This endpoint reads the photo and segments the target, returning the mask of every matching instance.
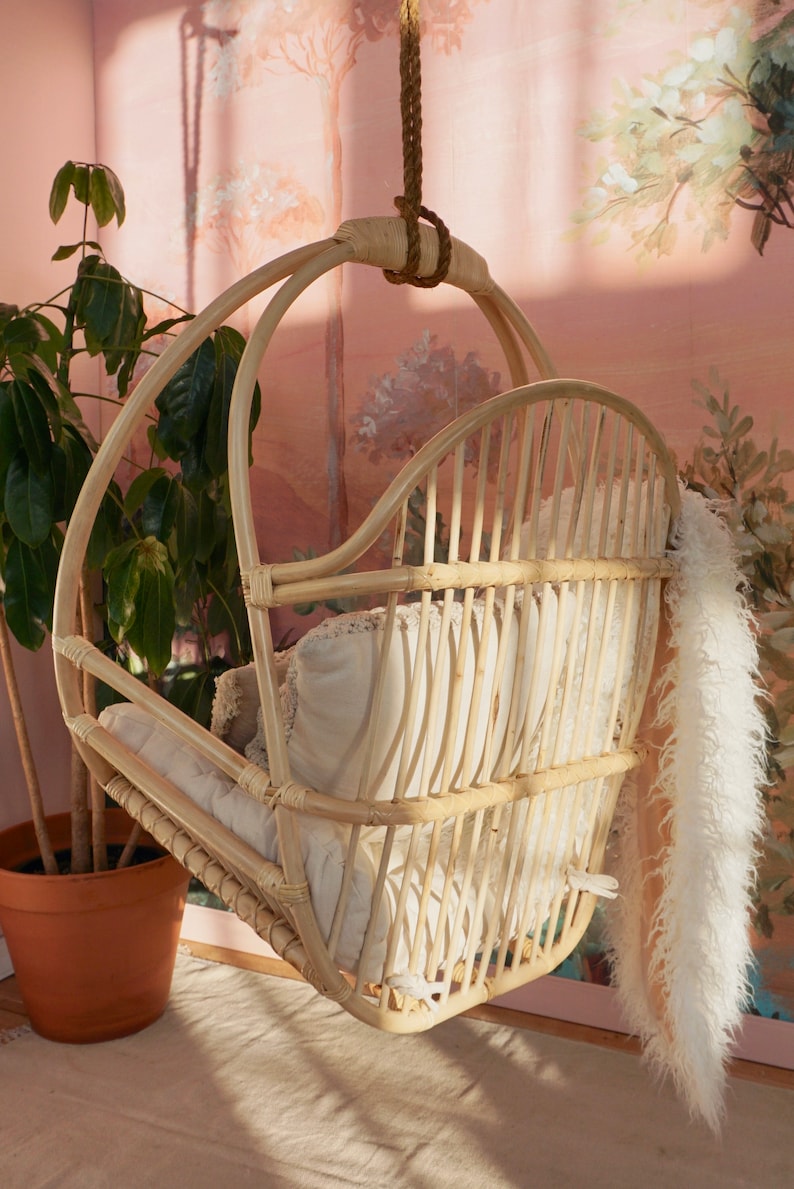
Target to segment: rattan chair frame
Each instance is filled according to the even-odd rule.
[[[103,788],[314,986],[362,1021],[392,1032],[418,1032],[554,969],[583,936],[596,902],[594,892],[557,889],[549,912],[555,929],[531,928],[530,905],[549,881],[542,856],[528,856],[529,839],[539,830],[552,846],[563,846],[560,803],[575,817],[590,814],[578,864],[599,872],[622,775],[642,763],[646,749],[636,735],[653,665],[662,585],[676,567],[666,549],[667,531],[679,508],[675,469],[662,439],[646,417],[626,400],[594,384],[559,378],[534,329],[514,302],[493,282],[483,258],[455,239],[447,283],[470,294],[500,343],[514,388],[455,419],[407,463],[357,530],[324,556],[282,564],[266,564],[259,556],[249,481],[248,430],[254,387],[273,334],[298,296],[328,271],[352,262],[398,271],[406,262],[407,240],[402,219],[378,218],[344,223],[333,237],[289,253],[230,287],[175,339],[136,387],[96,455],[66,534],[55,599],[53,638],[57,683],[65,720],[85,761]],[[229,419],[229,455],[233,513],[269,757],[269,772],[253,764],[116,665],[74,629],[80,577],[93,519],[124,452],[163,387],[206,336],[252,298],[280,284],[249,338],[238,372]],[[529,703],[544,708],[536,741],[521,736],[520,711],[511,706],[507,730],[520,752],[519,762],[474,779],[476,723],[480,712],[496,713],[484,689],[484,652],[480,649],[469,703],[465,705],[459,673],[452,688],[463,733],[462,778],[451,781],[453,743],[448,736],[440,788],[424,779],[419,797],[407,792],[408,745],[392,797],[375,800],[366,780],[377,732],[372,728],[358,797],[349,801],[292,780],[268,613],[272,608],[335,597],[386,600],[383,654],[389,648],[401,599],[415,597],[420,619],[417,668],[429,650],[431,605],[448,628],[455,603],[462,604],[461,636],[471,629],[475,596],[482,601],[482,638],[496,628],[497,606],[504,623],[495,661],[497,675],[509,664],[507,627],[515,614],[522,652],[529,617],[516,614],[518,592],[538,600],[540,638],[554,598],[587,626],[582,672],[597,682],[609,660],[597,624],[610,626],[624,682],[624,705],[616,692],[609,709],[607,737],[596,738],[577,699],[570,642],[557,625],[550,651],[557,691],[544,690],[537,660],[524,676]],[[451,921],[449,946],[438,932],[425,959],[414,940],[409,973],[421,980],[438,970],[433,996],[369,982],[334,959],[362,830],[383,831],[383,857],[373,893],[376,908],[384,894],[389,853],[398,839],[408,838],[405,879],[394,911],[403,913],[422,844],[428,865],[443,843],[460,856],[463,890],[475,917],[483,917],[487,880],[478,882],[474,851],[493,869],[491,884],[516,928],[501,935],[493,917],[476,947],[464,938],[466,910],[448,875],[439,899]],[[207,758],[276,815],[281,862],[270,862],[197,806],[191,798],[135,756],[88,711],[82,698],[85,672],[105,682]],[[348,832],[348,861],[331,936],[322,936],[303,866],[298,813],[341,823]],[[427,495],[427,530],[420,564],[404,561],[408,499],[420,484]],[[617,546],[607,542],[605,512],[595,514],[597,482],[614,495]],[[432,275],[439,254],[435,230],[421,226],[420,274]],[[350,573],[389,531],[395,543],[389,563]],[[578,518],[558,538],[565,476],[573,477]],[[445,505],[451,544],[443,561],[436,560],[435,511]],[[543,494],[551,508],[552,533],[541,554],[535,548]],[[476,480],[464,480],[466,444],[477,438],[481,453]],[[567,715],[583,756],[573,755],[553,719]],[[430,891],[425,878],[419,898],[417,934],[428,921]],[[417,718],[418,682],[414,679],[406,709],[407,732]],[[487,829],[503,829],[506,850],[498,861]],[[540,473],[556,450],[548,492],[541,491]],[[639,632],[645,644],[643,656],[630,656]],[[441,697],[435,675],[429,693],[431,706]],[[376,722],[382,690],[376,685],[372,714]],[[469,557],[458,556],[457,540],[466,537]],[[390,938],[386,966],[394,955],[396,933]],[[361,967],[371,944],[370,930],[364,940]],[[521,531],[529,532],[529,549],[521,547]],[[495,748],[490,727],[485,750]],[[530,368],[542,378],[529,384]]]

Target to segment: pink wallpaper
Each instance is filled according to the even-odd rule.
[[[92,38],[90,0],[39,0],[36,20],[15,0],[0,0],[0,43],[4,47],[3,92],[8,117],[3,135],[3,172],[0,190],[0,301],[21,305],[57,291],[61,275],[67,277],[68,264],[53,265],[49,258],[56,247],[78,229],[66,219],[58,230],[48,220],[47,199],[53,176],[68,154],[91,160],[95,154]],[[70,748],[68,734],[62,722],[52,674],[52,659],[47,648],[35,656],[15,647],[22,700],[33,711],[30,715],[31,743],[39,760],[40,778],[51,811],[68,808],[68,783],[61,774],[68,771]],[[0,679],[0,756],[2,760],[2,791],[0,795],[0,829],[30,816],[4,685]],[[43,42],[40,31],[46,27],[51,39]]]
[[[647,206],[642,186],[632,178],[631,111],[668,104],[668,121],[713,117],[704,134],[708,168],[722,157],[739,161],[739,132],[713,95],[726,53],[738,72],[747,71],[748,38],[759,33],[745,7],[701,0],[534,4],[517,0],[437,0],[424,4],[426,32],[423,45],[425,201],[488,259],[494,276],[521,303],[545,339],[562,373],[597,380],[635,400],[655,418],[683,460],[704,420],[691,385],[717,366],[737,401],[754,412],[760,432],[789,430],[787,406],[792,353],[785,293],[794,253],[794,238],[777,226],[762,257],[750,242],[753,214],[730,203],[719,233],[704,251],[703,217],[692,185]],[[192,309],[270,256],[331,232],[342,218],[391,212],[391,199],[402,189],[395,2],[224,0],[180,7],[161,0],[100,0],[94,5],[98,152],[119,174],[127,189],[129,217],[113,252],[131,274]],[[474,349],[487,370],[502,366],[472,307],[448,292],[396,294],[378,278],[350,273],[308,295],[283,330],[265,395],[258,459],[262,507],[283,506],[279,524],[262,524],[273,557],[333,539],[346,515],[359,517],[384,477],[350,441],[329,444],[326,405],[335,392],[348,425],[360,414],[373,378],[395,371],[396,361],[428,331],[462,358]],[[720,205],[725,179],[720,175],[701,196],[707,207]],[[608,214],[577,222],[617,200],[623,223]],[[605,134],[610,114],[623,130],[611,141]],[[667,239],[653,232],[668,210]]]

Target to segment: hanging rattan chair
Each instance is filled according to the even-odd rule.
[[[408,250],[402,218],[347,222],[333,238],[292,253],[235,285],[192,323],[143,378],[97,455],[68,531],[59,578],[54,630],[59,686],[67,722],[88,765],[106,791],[309,981],[364,1021],[395,1031],[416,1031],[549,972],[570,953],[586,929],[598,894],[612,894],[601,865],[622,776],[644,758],[636,733],[654,661],[662,584],[676,565],[666,554],[667,534],[679,501],[673,465],[658,434],[637,408],[596,385],[552,378],[526,383],[530,363],[548,377],[552,367],[527,320],[490,277],[482,257],[455,240],[446,282],[469,293],[497,334],[515,387],[454,420],[407,463],[349,539],[323,557],[272,565],[259,555],[249,484],[250,402],[263,355],[283,315],[307,286],[331,269],[351,262],[399,270]],[[251,624],[262,729],[243,755],[122,670],[74,631],[74,608],[88,534],[109,481],[162,386],[205,337],[249,298],[283,281],[252,333],[239,370],[229,418],[229,459],[235,532]],[[272,608],[344,597],[361,609],[321,623],[296,644],[280,688],[269,622]],[[83,706],[81,669],[129,699],[95,719]],[[405,557],[409,502],[418,488],[427,504],[420,553]],[[420,272],[428,275],[438,265],[436,230],[422,226]]]

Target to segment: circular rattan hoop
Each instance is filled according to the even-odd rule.
[[[132,437],[151,409],[160,391],[202,341],[251,299],[281,283],[258,322],[243,353],[232,399],[229,439],[230,473],[248,477],[247,432],[235,432],[235,427],[247,427],[257,373],[277,326],[299,295],[326,273],[347,263],[361,263],[383,270],[399,271],[404,266],[408,250],[406,224],[400,217],[374,217],[343,222],[333,237],[293,250],[236,282],[205,308],[163,352],[135,389],[101,445],[75,507],[64,542],[56,589],[53,623],[56,677],[63,712],[68,722],[77,720],[84,710],[80,672],[61,651],[60,641],[73,637],[81,571],[91,531],[99,506]],[[513,388],[528,384],[530,363],[543,380],[554,380],[558,374],[535,329],[518,306],[492,278],[484,258],[462,241],[452,238],[450,265],[444,283],[470,294],[500,343]],[[249,484],[238,479],[232,489],[233,515],[242,571],[249,570],[259,563]],[[420,225],[419,275],[433,275],[438,265],[438,235],[432,227]],[[640,426],[649,439],[663,445],[652,425],[632,405],[609,393]],[[77,742],[88,764],[101,777],[107,770],[82,742]],[[666,477],[670,507],[677,507],[676,477],[672,471]]]

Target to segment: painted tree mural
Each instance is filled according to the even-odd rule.
[[[287,69],[316,84],[321,107],[325,169],[325,229],[331,234],[342,220],[342,141],[340,127],[340,100],[343,83],[354,67],[363,44],[398,32],[399,0],[209,0],[203,7],[204,24],[224,32],[211,44],[208,62],[209,78],[216,96],[225,97],[246,86],[258,85],[265,72]],[[348,512],[344,465],[346,425],[344,374],[344,336],[341,270],[336,270],[327,278],[328,296],[325,343],[327,397],[330,546],[335,546],[347,534]],[[478,0],[427,0],[423,7],[423,34],[434,50],[448,53],[460,47],[462,32]],[[395,75],[399,71],[395,54]]]
[[[233,264],[237,274],[241,277],[265,262],[267,245],[274,242],[292,246],[297,239],[315,239],[323,222],[322,206],[297,179],[263,161],[241,161],[235,167],[218,174],[197,191],[193,208],[195,228],[194,242],[201,242],[213,251],[226,254]]]
[[[794,14],[776,3],[765,2],[746,8],[712,1],[703,7],[720,10],[712,23],[690,41],[688,56],[679,54],[663,69],[636,82],[616,80],[617,98],[609,111],[597,111],[580,133],[594,142],[605,142],[608,151],[598,165],[598,176],[573,219],[582,227],[598,228],[596,239],[606,239],[612,226],[626,227],[638,256],[671,254],[676,244],[679,223],[686,219],[698,229],[704,251],[727,236],[735,209],[753,210],[752,241],[761,253],[773,227],[794,228]]]

